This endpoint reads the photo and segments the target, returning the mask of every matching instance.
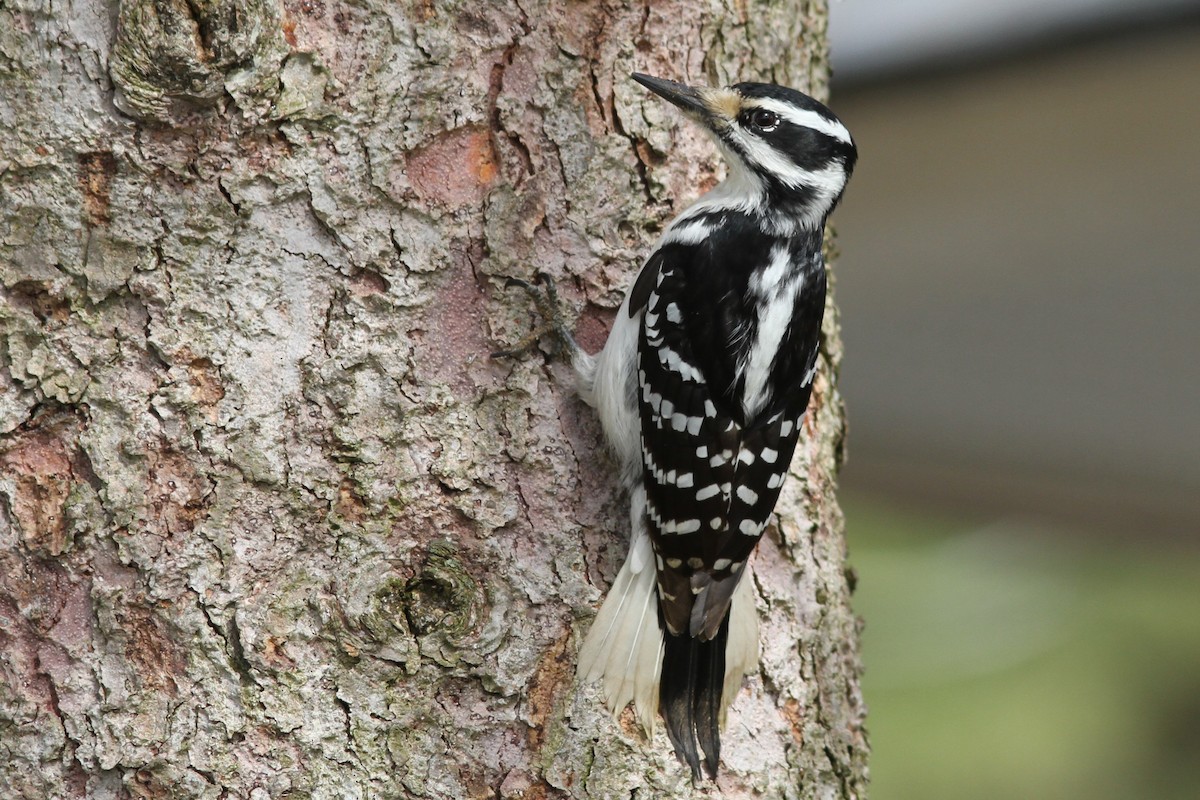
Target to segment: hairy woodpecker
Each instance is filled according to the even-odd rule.
[[[701,766],[714,778],[719,764],[721,724],[745,673],[758,665],[758,623],[747,562],[769,520],[789,466],[812,390],[827,281],[821,249],[825,220],[840,198],[856,162],[856,147],[846,127],[823,104],[797,91],[772,84],[742,83],[725,88],[693,87],[636,73],[635,81],[677,106],[712,135],[727,164],[729,177],[674,218],[628,292],[603,350],[594,357],[578,348],[561,322],[554,327],[569,348],[583,398],[596,408],[630,496],[631,548],[580,650],[577,672],[582,680],[600,682],[606,703],[615,714],[632,701],[643,727],[652,732],[656,711],[661,711],[676,754],[698,780]],[[543,299],[555,303],[551,287]]]

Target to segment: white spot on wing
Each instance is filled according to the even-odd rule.
[[[749,505],[754,505],[758,499],[758,494],[748,487],[744,485],[739,485],[736,491],[736,496],[743,502]]]

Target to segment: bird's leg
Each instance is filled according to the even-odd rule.
[[[493,352],[492,358],[514,358],[523,354],[534,347],[543,336],[550,335],[556,340],[559,347],[565,350],[572,359],[580,348],[575,341],[567,322],[553,279],[545,273],[539,271],[534,284],[514,277],[506,280],[505,289],[519,287],[525,290],[534,302],[543,323],[511,348]]]

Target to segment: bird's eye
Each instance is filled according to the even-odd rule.
[[[758,130],[766,132],[774,130],[779,125],[779,119],[778,115],[771,111],[763,109],[757,109],[752,112],[750,116],[750,123],[752,127]]]

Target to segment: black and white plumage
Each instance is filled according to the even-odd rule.
[[[712,134],[728,165],[728,178],[673,220],[627,295],[604,349],[594,357],[572,348],[582,396],[595,407],[620,464],[630,499],[631,540],[629,553],[580,651],[579,677],[601,683],[607,704],[616,713],[631,702],[648,731],[660,710],[677,754],[699,778],[702,752],[705,771],[715,777],[720,753],[719,728],[745,673],[757,667],[758,628],[748,561],[773,511],[799,436],[813,383],[827,285],[821,247],[825,219],[840,198],[857,158],[848,129],[823,105],[801,93],[772,84],[744,83],[722,89],[694,88],[641,74],[633,78],[679,107]]]

